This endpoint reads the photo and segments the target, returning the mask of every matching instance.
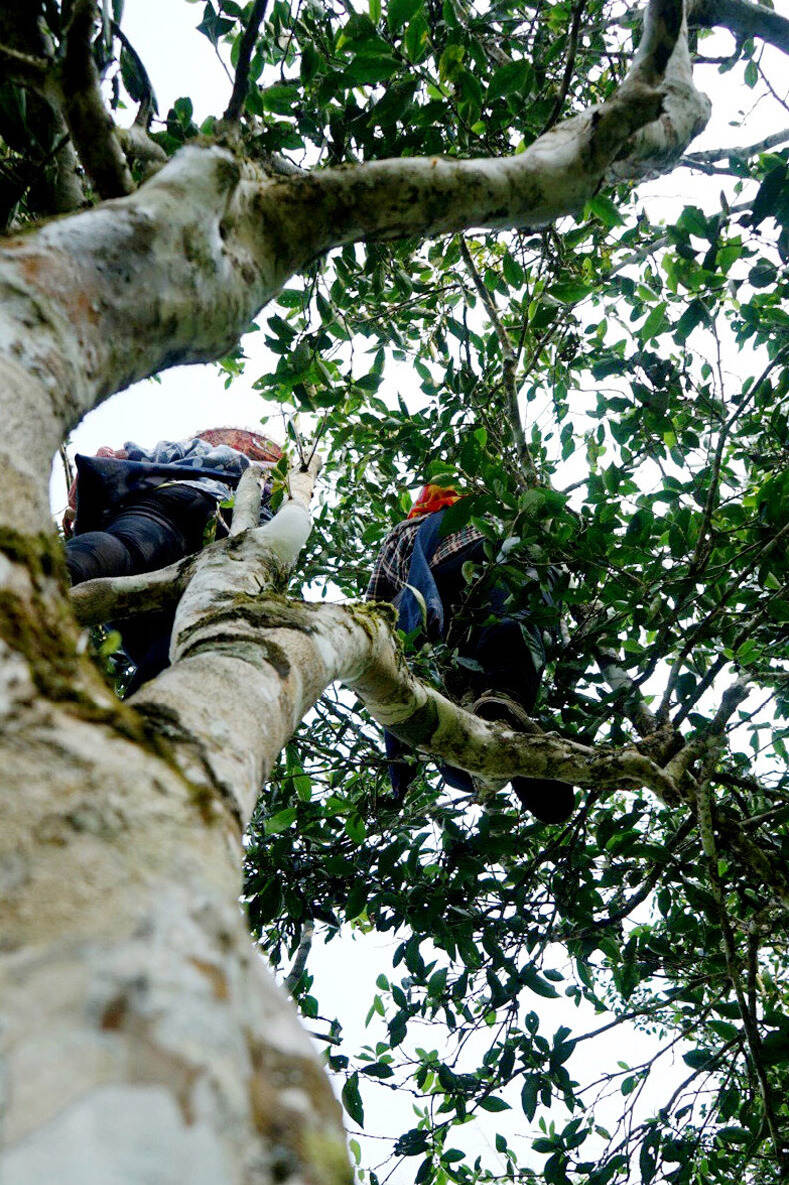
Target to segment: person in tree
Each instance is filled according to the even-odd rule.
[[[99,577],[132,575],[160,569],[198,550],[215,535],[225,535],[229,524],[222,509],[251,460],[271,469],[282,455],[278,446],[261,435],[245,429],[215,428],[179,442],[161,441],[148,451],[129,441],[119,450],[102,447],[94,457],[76,455],[77,475],[71,487],[63,525],[66,538],[66,565],[72,586]],[[173,611],[150,612],[118,624],[125,650],[137,668],[126,691],[127,696],[167,666]],[[261,503],[260,522],[271,519],[269,482],[265,484]]]
[[[456,661],[444,677],[446,691],[481,718],[519,731],[528,729],[546,659],[543,633],[526,609],[513,605],[509,589],[491,573],[476,598],[463,570],[466,563],[485,563],[484,536],[474,524],[444,533],[442,527],[446,510],[461,498],[454,488],[425,484],[406,519],[395,526],[384,539],[366,594],[367,600],[391,602],[398,610],[398,629],[417,637],[423,631],[430,640],[442,639],[456,651]],[[510,785],[523,806],[543,823],[565,822],[574,808],[574,791],[571,785],[557,780],[514,777]],[[415,762],[404,759],[408,748],[388,731],[384,732],[390,779],[396,801],[401,801],[416,772]],[[449,785],[464,791],[473,790],[472,776],[461,770],[442,766],[442,774]],[[552,604],[549,591],[543,589],[542,598]],[[536,570],[528,573],[538,583]]]

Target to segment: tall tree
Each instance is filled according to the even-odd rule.
[[[338,1111],[306,1038],[255,958],[236,909],[246,828],[249,920],[272,956],[297,955],[289,983],[309,1017],[320,1009],[307,965],[313,925],[399,931],[407,977],[382,981],[372,1008],[388,1020],[387,1039],[355,1055],[328,1034],[347,1112],[361,1123],[363,1077],[419,1095],[419,1122],[397,1140],[396,1154],[419,1157],[418,1182],[533,1176],[529,1154],[497,1135],[498,1163],[466,1162],[451,1137],[475,1111],[504,1112],[514,1082],[527,1120],[555,1104],[533,1146],[546,1181],[672,1180],[769,1181],[786,1177],[786,763],[787,313],[789,167],[781,139],[683,157],[710,114],[690,69],[711,23],[734,33],[734,54],[715,63],[758,85],[765,41],[785,50],[788,21],[745,0],[689,7],[667,0],[619,16],[603,0],[531,7],[392,0],[387,10],[208,2],[199,29],[235,69],[227,110],[197,129],[190,99],[178,100],[161,126],[143,57],[123,32],[121,3],[7,3],[0,18],[2,181],[3,504],[0,508],[0,676],[5,814],[0,851],[5,1080],[4,1182],[330,1182],[348,1178]],[[403,656],[386,612],[287,596],[287,580],[309,535],[312,472],[296,464],[274,523],[256,529],[254,482],[232,538],[151,579],[97,582],[69,598],[46,501],[48,465],[67,432],[107,395],[177,363],[218,359],[238,370],[237,342],[262,307],[277,298],[266,325],[280,364],[260,382],[281,400],[319,412],[332,497],[321,509],[300,573],[358,595],[357,562],[399,515],[397,484],[418,471],[465,484],[454,525],[473,518],[489,536],[491,563],[550,628],[528,573],[561,562],[564,629],[534,733],[519,736],[473,718],[435,690],[435,669],[452,670],[452,645]],[[596,1124],[589,1086],[571,1077],[578,1035],[565,1024],[550,1036],[530,1000],[560,993],[604,1013],[692,1042],[685,1078],[653,1113],[637,1106],[652,1064],[603,1071],[597,1087],[621,1090],[623,1122],[613,1133]],[[392,727],[417,748],[493,780],[547,772],[585,789],[582,807],[568,828],[548,833],[517,819],[503,790],[480,808],[447,795],[438,776],[422,775],[402,811],[388,807],[368,717]],[[171,667],[127,702],[118,701],[86,653],[82,625],[177,600]],[[740,177],[742,194],[711,215],[691,206],[667,229],[638,209],[632,184],[679,164]],[[395,361],[411,363],[425,398],[382,399],[381,378]],[[440,1015],[454,1035],[448,1053],[412,1047],[412,1022]],[[725,355],[747,347],[751,375],[732,381]],[[123,95],[140,106],[130,128],[115,126]],[[491,1038],[475,1065],[465,1053],[478,1030]],[[369,340],[371,363],[356,358],[360,333]],[[323,695],[339,681],[358,699]],[[547,390],[546,423],[531,414]]]

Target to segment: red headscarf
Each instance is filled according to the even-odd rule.
[[[195,435],[213,446],[225,445],[235,449],[254,461],[266,464],[274,464],[282,457],[282,450],[277,444],[262,435],[251,430],[229,427],[205,429]]]
[[[461,497],[453,487],[446,487],[433,484],[425,484],[407,517],[409,519],[434,513],[457,502]]]

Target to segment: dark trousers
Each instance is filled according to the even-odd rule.
[[[206,492],[183,483],[176,483],[156,489],[121,509],[107,523],[105,529],[78,534],[66,542],[66,563],[72,585],[98,577],[133,575],[162,568],[200,549],[205,528],[216,507],[216,499]],[[169,611],[143,614],[116,624],[122,635],[124,647],[137,669],[127,690],[127,696],[168,666],[169,642],[174,613]]]
[[[462,567],[467,561],[484,562],[484,545],[479,541],[433,568],[433,575],[446,612],[446,642],[458,651],[458,656],[474,665],[457,667],[446,674],[446,688],[454,698],[459,699],[470,694],[477,698],[486,692],[504,692],[530,712],[536,701],[540,678],[530,647],[524,634],[526,623],[512,616],[506,605],[507,591],[499,584],[482,593],[475,604],[463,605],[467,587],[462,575]]]
[[[470,604],[466,603],[468,588],[462,574],[463,565],[468,561],[484,562],[484,543],[480,540],[431,568],[444,611],[444,634],[447,644],[457,651],[459,664],[444,674],[445,690],[451,699],[478,698],[486,692],[506,693],[528,712],[534,706],[541,681],[520,621],[511,616],[506,608],[507,592],[500,584],[489,587]],[[409,747],[386,730],[385,744],[394,799],[401,800],[416,774],[417,766],[414,760],[403,760]],[[462,770],[442,765],[440,769],[447,783],[455,789],[468,792],[473,788],[472,776]]]

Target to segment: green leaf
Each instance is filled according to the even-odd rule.
[[[486,102],[490,104],[500,98],[515,94],[524,95],[532,88],[534,77],[534,73],[530,63],[524,60],[507,63],[497,68],[492,77],[486,95]]]
[[[490,1112],[499,1112],[511,1109],[509,1104],[501,1098],[494,1096],[487,1096],[479,1100],[479,1107],[484,1110]]]
[[[308,42],[302,49],[300,68],[300,76],[303,83],[309,83],[314,77],[319,69],[321,58],[314,46]]]
[[[641,1147],[639,1157],[639,1166],[642,1185],[650,1185],[657,1171],[657,1150],[659,1146],[660,1134],[653,1130],[646,1138]]]
[[[533,1121],[535,1116],[541,1080],[538,1075],[533,1074],[526,1077],[521,1092],[521,1106],[529,1122]]]
[[[674,335],[679,344],[684,344],[691,333],[696,327],[709,319],[709,315],[705,307],[700,300],[694,300],[682,315],[674,328]]]
[[[345,916],[350,920],[357,918],[363,911],[368,898],[368,884],[363,880],[358,880],[353,886],[347,898],[345,905]]]
[[[389,28],[395,34],[420,11],[424,0],[390,0],[387,10],[387,17]]]
[[[342,1089],[341,1096],[344,1107],[349,1115],[360,1127],[364,1128],[364,1110],[359,1090],[359,1077],[358,1072],[354,1072],[346,1081]]]
[[[526,966],[520,972],[520,977],[522,981],[530,990],[543,997],[548,998],[558,998],[559,994],[557,990],[546,980],[540,976],[534,968],[530,966]]]
[[[648,342],[660,332],[668,328],[668,324],[666,318],[666,302],[661,302],[652,309],[639,331],[639,336],[643,342]]]
[[[285,830],[295,821],[297,814],[296,808],[293,807],[282,810],[264,821],[264,830],[267,835],[275,835]]]
[[[367,833],[365,822],[357,812],[353,812],[347,819],[345,825],[346,834],[357,844],[363,843],[366,837]]]
[[[683,1060],[690,1068],[697,1069],[705,1069],[715,1058],[714,1052],[706,1049],[696,1049],[683,1054]]]
[[[348,84],[353,86],[370,85],[386,81],[398,70],[398,63],[392,56],[381,53],[371,53],[359,52],[352,60],[344,72],[343,78]]]
[[[579,280],[559,281],[548,289],[548,294],[564,304],[574,304],[582,300],[594,290],[593,286]]]
[[[587,204],[590,213],[599,219],[606,227],[610,228],[623,224],[624,220],[614,202],[604,194],[596,194]]]

